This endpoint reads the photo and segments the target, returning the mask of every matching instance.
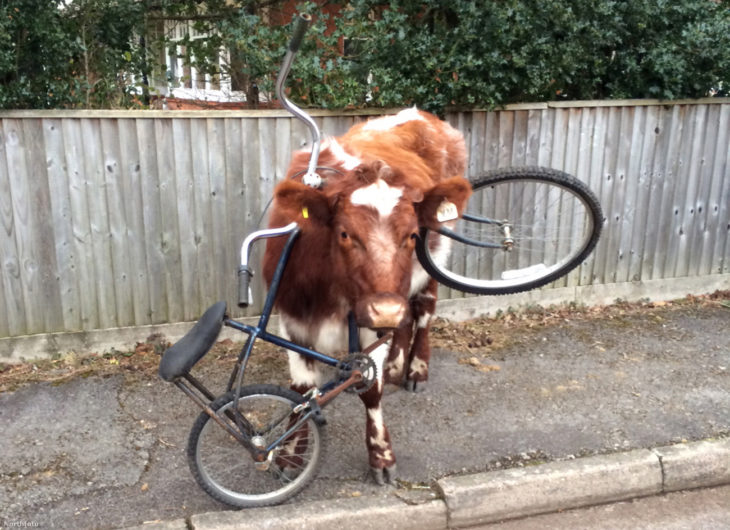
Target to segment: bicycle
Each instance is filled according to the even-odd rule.
[[[300,492],[316,475],[325,445],[323,408],[344,391],[365,392],[377,381],[376,365],[367,355],[393,337],[387,333],[360,352],[359,331],[352,312],[348,316],[348,356],[343,361],[294,343],[267,330],[282,276],[301,229],[294,222],[282,228],[259,230],[247,235],[241,247],[241,264],[238,270],[238,306],[247,307],[251,301],[249,285],[253,273],[249,264],[252,245],[263,238],[288,237],[280,254],[262,312],[255,327],[228,318],[226,302],[213,304],[187,334],[164,353],[159,367],[160,378],[173,383],[202,409],[188,437],[187,458],[194,478],[211,497],[235,507],[259,507],[283,502]],[[464,215],[452,229],[442,227],[435,235],[423,227],[416,245],[416,257],[429,274],[445,285],[475,294],[504,294],[542,286],[576,268],[594,247],[600,234],[602,215],[599,203],[590,190],[571,175],[544,168],[494,170],[472,183],[475,194],[470,203],[481,213]],[[254,344],[259,339],[333,367],[334,377],[303,395],[289,389],[269,384],[242,385]],[[232,369],[225,392],[218,398],[189,372],[212,347],[224,325],[249,335]],[[308,125],[313,139],[312,153],[304,182],[318,186],[317,157],[321,138],[313,119],[288,101],[282,89],[295,53],[312,18],[299,17],[277,81],[277,94],[284,107]],[[430,243],[437,234],[465,246],[466,252],[457,250],[454,265],[442,265],[440,260],[432,255]],[[476,257],[475,250],[502,254],[498,259]],[[465,264],[459,265],[459,254],[467,254]],[[493,216],[485,217],[483,210],[493,208]],[[510,216],[511,211],[528,212]]]

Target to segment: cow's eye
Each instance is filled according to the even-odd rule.
[[[415,241],[418,238],[418,234],[415,232],[414,232],[410,235],[410,239]]]
[[[343,240],[349,239],[347,238],[349,237],[347,233],[348,232],[343,231],[342,231],[340,235]]]

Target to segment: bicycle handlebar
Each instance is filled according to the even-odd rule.
[[[303,40],[303,38],[312,20],[311,16],[307,14],[300,14],[295,23],[293,34],[289,43],[288,49],[293,53],[297,52]]]
[[[250,291],[250,280],[253,275],[252,271],[247,267],[240,266],[238,270],[238,306],[242,308],[248,307],[252,298],[252,294]]]
[[[238,278],[239,282],[238,291],[238,306],[244,308],[249,306],[251,302],[250,281],[253,275],[252,269],[248,266],[252,244],[260,239],[280,236],[290,234],[299,228],[295,221],[286,226],[278,228],[259,230],[248,235],[245,239],[241,247],[241,260],[238,272]]]
[[[316,172],[320,149],[321,135],[318,126],[312,117],[289,100],[285,95],[284,90],[286,81],[295,55],[300,45],[312,19],[310,15],[300,14],[294,25],[294,31],[280,69],[275,88],[277,98],[284,108],[308,127],[312,140],[312,148],[307,171],[302,181],[309,186],[320,187],[321,179]]]

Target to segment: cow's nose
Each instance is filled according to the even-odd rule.
[[[356,309],[357,319],[360,326],[381,330],[397,328],[403,324],[407,316],[407,304],[405,299],[400,295],[389,293],[380,293],[368,297],[361,301]]]

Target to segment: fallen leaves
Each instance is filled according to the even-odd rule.
[[[461,358],[457,361],[458,364],[467,365],[475,369],[480,372],[487,373],[500,370],[500,366],[491,364],[484,364],[476,357],[470,357],[468,358]]]

